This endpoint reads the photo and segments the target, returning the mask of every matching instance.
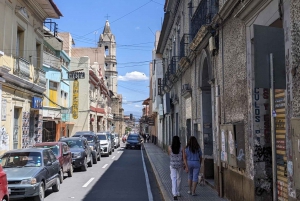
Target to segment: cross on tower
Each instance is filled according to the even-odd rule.
[[[105,17],[107,18],[108,21],[108,18],[111,17],[107,14]]]

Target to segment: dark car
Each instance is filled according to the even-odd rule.
[[[72,154],[72,160],[73,168],[81,168],[81,170],[85,171],[87,170],[87,166],[90,167],[92,167],[92,152],[90,148],[86,138],[82,137],[70,137],[68,138],[62,138],[58,141],[64,142],[69,146]]]
[[[128,149],[141,149],[141,139],[139,134],[129,134],[127,138],[127,140],[125,148]]]
[[[60,189],[60,182],[59,178],[60,166],[59,162],[55,156],[51,149],[45,148],[28,148],[26,149],[17,149],[9,151],[4,154],[1,159],[1,163],[4,170],[7,174],[8,186],[10,193],[10,199],[17,199],[29,197],[32,197],[34,201],[44,201],[45,190],[51,187],[54,192],[58,192]]]
[[[34,145],[34,147],[41,148],[50,148],[53,152],[56,157],[59,161],[61,169],[60,172],[60,182],[63,183],[64,173],[68,173],[68,177],[72,177],[73,173],[72,159],[72,155],[69,146],[64,142],[44,142],[42,143],[38,143]]]
[[[1,165],[0,166],[0,200],[3,201],[8,201],[9,199],[9,193],[8,189],[7,176],[3,169]]]
[[[96,162],[101,160],[101,148],[100,141],[98,139],[97,135],[92,131],[79,131],[74,134],[73,137],[85,137],[87,140],[90,147],[92,151],[93,161],[94,164],[96,164],[98,163]]]

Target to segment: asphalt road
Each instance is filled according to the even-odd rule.
[[[121,147],[116,150],[108,157],[101,157],[101,161],[99,161],[91,167],[85,172],[78,170],[74,171],[73,178],[66,177],[61,185],[60,191],[56,193],[49,189],[46,192],[46,196],[45,201],[58,201],[62,200],[67,201],[67,200],[74,201],[96,201],[100,200],[127,201],[161,201],[163,200],[150,164],[144,149],[140,150],[130,150],[124,149],[124,144],[121,144]],[[27,201],[31,199],[26,199]]]

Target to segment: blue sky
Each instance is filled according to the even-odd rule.
[[[152,50],[154,46],[155,32],[161,30],[164,12],[163,8],[165,0],[74,0],[53,0],[63,15],[60,20],[55,20],[58,25],[58,32],[70,32],[74,39],[76,47],[95,47],[95,42],[99,37],[103,30],[106,20],[109,20],[112,32],[116,38],[117,48],[118,88],[118,93],[123,95],[123,106],[125,115],[133,114],[138,119],[142,114],[142,101],[149,97],[149,63],[152,59]]]

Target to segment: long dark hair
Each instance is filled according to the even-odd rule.
[[[191,152],[194,153],[200,149],[200,145],[198,144],[197,139],[193,136],[192,135],[189,139],[189,140],[186,147],[188,147]]]
[[[173,154],[179,154],[180,148],[180,143],[181,145],[180,140],[178,136],[173,136],[172,143],[171,147],[172,149]]]

